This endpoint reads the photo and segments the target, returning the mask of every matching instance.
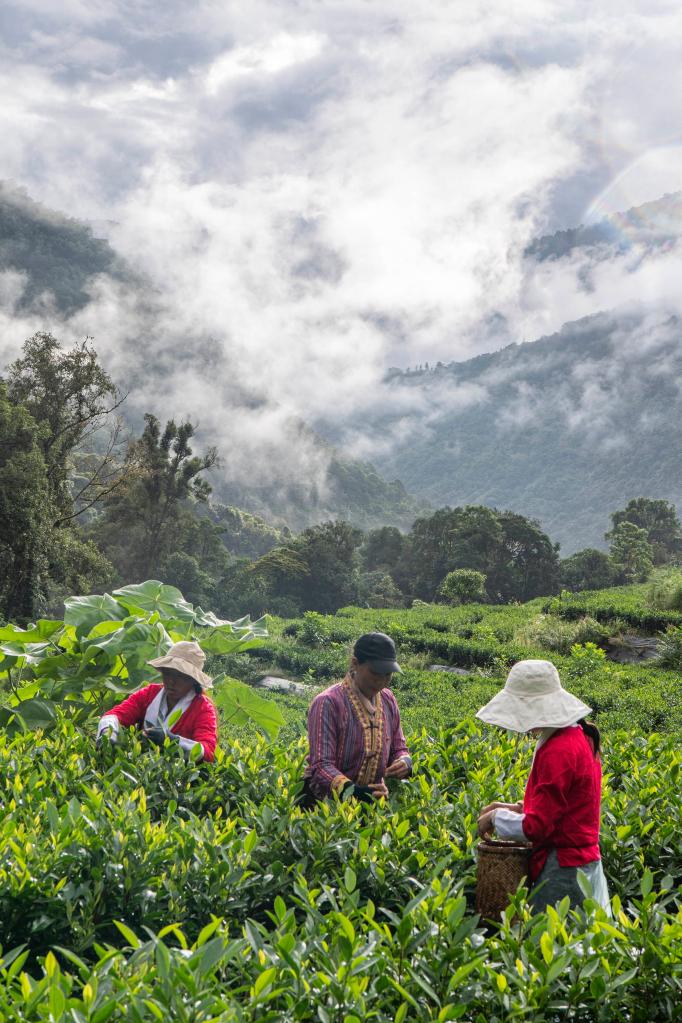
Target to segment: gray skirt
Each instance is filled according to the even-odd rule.
[[[582,906],[585,897],[578,882],[577,873],[579,869],[585,874],[592,888],[592,898],[610,914],[610,902],[608,888],[601,860],[595,860],[580,867],[563,867],[559,865],[556,849],[552,849],[546,862],[529,895],[529,902],[534,913],[543,912],[547,905],[553,906],[568,894],[572,908]]]

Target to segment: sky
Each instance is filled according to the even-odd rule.
[[[675,247],[641,264],[631,255],[587,268],[581,255],[556,266],[529,267],[522,254],[531,239],[652,200],[682,187],[682,140],[679,123],[682,70],[682,10],[678,2],[630,0],[466,0],[307,0],[238,2],[159,0],[5,0],[0,11],[1,179],[13,182],[48,207],[92,223],[149,283],[145,294],[124,292],[105,280],[94,282],[90,306],[69,321],[50,324],[66,340],[90,334],[111,372],[131,387],[131,406],[198,420],[208,439],[226,447],[235,472],[273,473],[273,459],[289,476],[305,472],[313,451],[292,452],[291,424],[301,419],[357,441],[363,417],[387,398],[382,381],[387,368],[463,359],[558,330],[564,322],[643,297],[647,303],[675,302],[681,260]],[[11,298],[22,281],[1,280],[0,346],[8,354],[45,318],[44,308],[20,319],[11,312]]]

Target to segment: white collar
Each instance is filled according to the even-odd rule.
[[[158,725],[167,732],[171,731],[167,724],[168,718],[172,716],[178,721],[177,711],[182,716],[196,697],[196,693],[192,690],[174,705],[171,712],[168,709],[165,691],[162,687],[149,705],[145,713],[145,727],[151,727]]]

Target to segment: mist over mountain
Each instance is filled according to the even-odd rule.
[[[0,181],[0,275],[5,277],[4,299],[14,298],[17,312],[24,312],[36,306],[57,311],[67,317],[86,306],[92,298],[90,286],[97,274],[106,274],[113,280],[133,285],[134,277],[106,240],[96,237],[89,226],[51,210],[32,200],[25,190]],[[8,294],[7,288],[14,279],[14,294]]]
[[[612,214],[595,223],[557,232],[537,238],[524,250],[526,257],[537,262],[560,259],[578,250],[589,250],[592,256],[605,259],[613,257],[614,253],[624,253],[639,245],[652,249],[669,246],[675,243],[682,233],[682,191],[666,195],[656,200],[626,211]]]
[[[392,372],[390,383],[393,392],[415,391],[425,412],[419,429],[376,460],[382,471],[400,476],[408,489],[429,499],[435,505],[484,504],[512,510],[538,519],[552,538],[561,542],[563,555],[586,546],[604,546],[603,534],[610,525],[609,513],[637,495],[665,498],[682,505],[682,323],[676,316],[632,313],[601,314],[566,325],[558,334],[463,362],[415,372]],[[389,418],[385,428],[396,430]]]
[[[96,238],[91,227],[37,204],[22,190],[0,182],[0,305],[8,319],[4,330],[7,358],[13,357],[27,334],[34,330],[49,330],[66,344],[93,332],[94,344],[121,389],[130,392],[122,411],[132,433],[141,431],[144,411],[151,410],[161,418],[192,416],[199,423],[198,442],[216,443],[222,456],[220,464],[211,477],[215,498],[266,518],[277,525],[299,529],[330,518],[343,517],[363,529],[387,523],[405,528],[429,505],[409,495],[401,483],[384,479],[369,462],[344,458],[305,423],[290,415],[281,417],[263,436],[254,436],[252,453],[257,461],[247,466],[232,433],[241,419],[272,419],[272,409],[259,391],[257,379],[248,391],[231,378],[220,344],[197,329],[192,339],[163,332],[165,315],[158,290],[123,261],[105,239]],[[169,383],[185,378],[194,398],[195,376],[206,381],[223,373],[226,378],[225,429],[201,430],[209,420],[201,402],[180,395],[174,402],[167,399]],[[102,323],[103,306],[121,314],[113,338],[101,335],[92,324]],[[291,454],[284,462],[278,447],[284,445]]]
[[[0,190],[0,304],[4,318],[0,352],[8,362],[29,332],[48,328],[67,344],[90,333],[103,361],[122,388],[131,390],[125,409],[132,431],[140,430],[143,412],[198,419],[198,443],[216,443],[223,457],[211,480],[216,500],[295,529],[338,516],[364,528],[391,523],[405,528],[429,506],[482,503],[536,517],[566,554],[585,545],[602,546],[609,512],[641,494],[682,502],[682,436],[680,319],[671,290],[644,303],[611,303],[636,288],[650,265],[675,280],[682,223],[682,192],[590,225],[542,237],[527,247],[524,258],[531,279],[536,272],[543,286],[565,289],[567,307],[590,295],[607,310],[577,319],[538,341],[510,345],[497,352],[417,370],[391,370],[362,415],[349,417],[332,406],[326,419],[293,414],[271,387],[267,364],[237,377],[228,323],[223,338],[211,337],[198,325],[188,334],[165,305],[158,286],[136,272],[87,226],[34,204],[25,192],[4,185]],[[610,287],[602,294],[598,285],[606,273]]]

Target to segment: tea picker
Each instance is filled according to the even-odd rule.
[[[203,671],[205,655],[197,642],[179,641],[171,646],[165,655],[147,662],[161,674],[161,683],[150,683],[129,696],[102,716],[99,722],[97,736],[98,746],[104,738],[115,744],[121,727],[140,727],[142,736],[153,745],[163,746],[167,740],[177,743],[184,753],[192,759],[213,760],[217,743],[217,717],[214,705],[206,695],[206,690],[212,688],[212,679]]]
[[[529,902],[536,913],[568,896],[572,906],[581,905],[584,897],[578,879],[578,870],[583,871],[591,885],[593,898],[608,910],[610,902],[599,849],[601,786],[600,736],[597,727],[585,721],[590,708],[563,688],[556,667],[547,660],[523,660],[513,666],[501,691],[475,715],[485,723],[538,737],[522,804],[495,802],[481,809],[477,830],[483,840],[479,846],[477,904],[482,915],[497,918],[525,873],[531,882]],[[493,831],[502,842],[486,839]]]

